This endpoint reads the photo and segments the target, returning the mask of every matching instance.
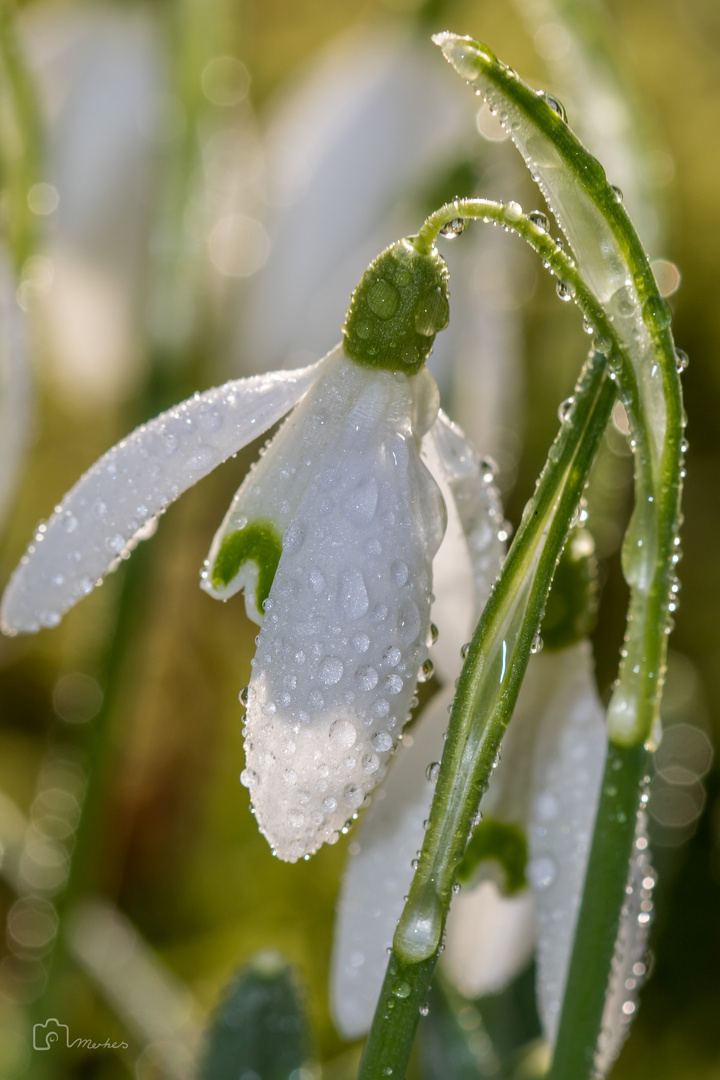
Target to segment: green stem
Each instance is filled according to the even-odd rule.
[[[594,1075],[594,1062],[597,1043],[602,1024],[607,988],[607,973],[611,968],[628,877],[630,857],[636,831],[639,795],[648,765],[648,754],[643,746],[621,747],[610,743],[603,777],[598,813],[566,986],[563,1008],[549,1080],[580,1080]]]
[[[615,398],[604,355],[592,353],[576,387],[573,410],[560,429],[532,499],[528,505],[500,576],[473,637],[459,682],[420,861],[396,933],[386,980],[361,1065],[359,1080],[377,1080],[384,1076],[402,1077],[412,1044],[418,1014],[415,1010],[411,1024],[398,1022],[386,1006],[386,992],[392,989],[394,973],[401,972],[416,1001],[423,997],[439,950],[457,866],[462,858],[475,813],[488,784],[504,732],[511,717],[556,566]]]

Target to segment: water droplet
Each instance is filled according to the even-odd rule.
[[[390,709],[389,702],[383,698],[378,698],[373,704],[371,708],[371,712],[374,717],[381,718],[388,716]]]
[[[415,328],[418,333],[424,336],[431,336],[446,327],[449,321],[449,303],[439,288],[427,294],[420,300],[415,313]]]
[[[282,778],[282,783],[286,786],[294,786],[297,781],[297,775],[295,771],[290,768],[283,773]]]
[[[249,702],[250,690],[250,686],[245,686],[240,692],[239,696],[239,700],[241,704],[245,707],[247,707]]]
[[[420,1015],[424,1017],[428,1016],[430,1012],[429,1003],[425,1002],[420,1005],[418,1010]]]
[[[547,215],[540,211],[531,211],[528,215],[528,219],[535,225],[537,229],[545,233],[549,232],[550,224]]]
[[[391,318],[397,312],[400,302],[400,294],[396,287],[385,279],[380,279],[372,285],[367,295],[367,302],[372,311],[380,318],[384,320]]]
[[[336,799],[332,796],[327,796],[322,802],[323,809],[328,813],[333,813],[337,808],[338,804]]]
[[[624,198],[622,190],[616,185],[611,185],[612,190],[618,203],[622,203]]]
[[[556,291],[559,298],[564,302],[568,302],[573,299],[576,293],[575,287],[572,283],[558,279],[556,286]]]
[[[345,619],[349,621],[359,618],[367,612],[369,607],[369,599],[363,575],[359,570],[354,568],[343,573],[340,584],[339,597],[340,609]]]
[[[677,373],[681,373],[686,370],[689,364],[689,358],[687,354],[684,350],[675,348],[675,365]]]
[[[407,644],[412,642],[417,638],[421,628],[421,621],[419,612],[417,606],[412,599],[406,598],[400,605],[398,612],[397,627],[398,635],[401,641]]]
[[[467,657],[471,647],[471,643],[469,642],[464,644],[461,648],[461,657],[464,661]]]
[[[78,527],[79,522],[77,518],[71,514],[65,517],[63,524],[64,531],[67,533],[73,533]]]
[[[112,535],[105,540],[105,545],[108,551],[115,554],[121,554],[125,546],[125,539],[118,533]]]
[[[510,201],[504,205],[505,216],[510,222],[519,221],[523,213],[521,205],[514,201]]]
[[[351,642],[352,648],[358,652],[363,653],[367,651],[370,645],[370,638],[366,633],[362,632],[357,634],[352,638]]]
[[[541,652],[543,648],[543,641],[539,631],[535,635],[532,641],[530,650],[531,654],[535,655]]]
[[[395,997],[402,999],[406,998],[410,995],[411,991],[410,983],[405,980],[398,980],[392,986],[391,991]]]
[[[356,727],[347,719],[340,718],[334,721],[329,728],[329,739],[331,744],[335,746],[349,749],[355,744],[357,737]]]
[[[407,582],[409,574],[407,564],[400,560],[397,560],[391,565],[390,574],[392,582],[397,586],[402,586]]]
[[[467,227],[468,221],[463,218],[457,217],[443,225],[440,230],[440,235],[449,239],[453,239],[461,235]]]
[[[429,631],[429,639],[428,643],[430,647],[437,642],[439,634],[438,627],[431,621]]]
[[[399,648],[395,646],[389,646],[384,652],[382,657],[383,661],[387,666],[392,667],[398,666],[402,658],[402,654]]]
[[[373,747],[379,752],[386,752],[393,748],[393,740],[390,734],[385,731],[378,731],[373,736],[371,740]]]
[[[428,682],[432,677],[434,673],[434,665],[431,659],[427,658],[423,663],[418,674],[418,682],[423,683]]]
[[[370,774],[378,771],[380,764],[380,760],[376,754],[372,753],[364,754],[362,761],[363,769]]]
[[[398,674],[392,673],[384,681],[382,689],[383,693],[393,696],[401,692],[403,688],[403,679]]]
[[[364,800],[364,794],[361,788],[353,784],[348,784],[343,791],[343,802],[349,807],[353,809],[358,809]]]
[[[330,686],[339,682],[342,677],[344,670],[344,666],[341,660],[337,657],[325,656],[321,662],[318,671],[318,679],[326,686]]]
[[[252,770],[244,769],[240,776],[240,781],[242,785],[249,789],[255,786],[258,781],[258,777]]]
[[[567,123],[567,116],[565,108],[557,98],[544,91],[538,91],[537,93],[539,97],[543,99],[552,110],[563,122]]]
[[[376,669],[370,665],[364,665],[357,669],[354,680],[356,689],[363,691],[372,690],[377,685],[379,677]]]
[[[567,422],[571,417],[574,411],[575,401],[572,396],[562,401],[558,408],[558,417],[562,424],[563,423]]]
[[[482,482],[487,485],[493,483],[496,478],[498,470],[498,466],[492,458],[486,456],[481,459],[480,464],[480,471]]]
[[[527,875],[531,885],[537,889],[543,889],[547,888],[555,881],[557,874],[557,865],[554,859],[549,856],[540,856],[529,863],[527,869]]]
[[[94,504],[93,509],[93,514],[97,519],[102,520],[104,519],[107,513],[107,506],[104,501],[99,500]]]
[[[431,762],[426,769],[425,775],[427,780],[434,784],[437,783],[440,770],[440,762]]]
[[[670,324],[672,316],[670,307],[666,301],[658,293],[652,295],[644,302],[642,310],[643,320],[647,325],[655,325],[661,328],[665,328]]]
[[[461,891],[461,886],[459,882],[454,882],[452,886],[452,893],[456,895]]]
[[[373,476],[369,476],[360,481],[346,500],[344,506],[344,511],[347,517],[356,524],[367,524],[371,522],[375,514],[377,507],[379,491],[377,482]]]

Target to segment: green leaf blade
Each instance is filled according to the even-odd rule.
[[[237,974],[226,989],[211,1021],[198,1074],[199,1080],[236,1080],[246,1074],[258,1080],[288,1080],[292,1072],[301,1068],[307,1059],[309,1042],[306,1024],[290,967],[277,954],[261,954]]]

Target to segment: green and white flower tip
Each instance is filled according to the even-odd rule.
[[[424,364],[435,335],[449,321],[447,268],[435,249],[418,252],[410,239],[387,248],[370,266],[352,298],[342,343],[311,367],[240,379],[198,394],[143,425],[107,453],[75,485],[36,535],[7,587],[0,610],[2,629],[7,635],[53,627],[151,532],[158,517],[182,492],[290,413],[240,488],[212,544],[202,583],[208,593],[223,600],[244,587],[248,615],[261,625],[250,684],[240,697],[247,704],[244,783],[249,788],[259,826],[278,856],[292,862],[335,840],[381,777],[410,711],[419,671],[427,659],[432,597],[432,560],[442,540],[446,517],[439,488],[421,458],[421,450],[432,458],[449,499],[459,492],[463,516],[478,550],[498,534],[497,514],[483,485],[477,460],[458,429],[439,411],[437,389]],[[468,470],[477,476],[477,497],[464,491]]]

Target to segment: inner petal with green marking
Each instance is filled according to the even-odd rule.
[[[473,878],[480,864],[488,860],[493,860],[499,864],[505,875],[505,894],[511,895],[520,891],[526,886],[526,868],[528,857],[527,839],[522,829],[517,825],[505,823],[488,818],[482,821],[475,829],[457,873],[458,880],[465,884]]]
[[[237,575],[246,563],[251,562],[256,563],[258,576],[255,591],[255,601],[258,612],[262,617],[264,603],[270,592],[282,551],[282,540],[273,523],[266,519],[260,519],[249,523],[243,528],[225,535],[211,569],[211,579],[213,587],[218,589],[229,584]]]

